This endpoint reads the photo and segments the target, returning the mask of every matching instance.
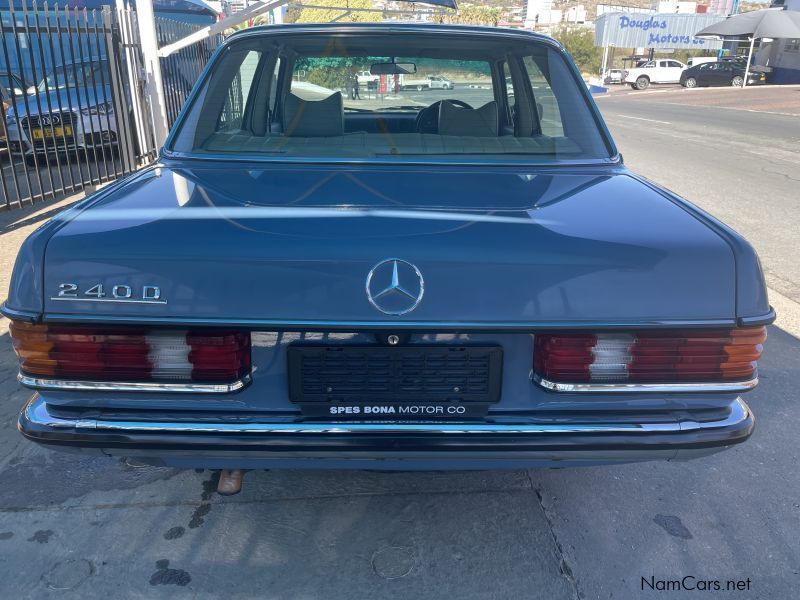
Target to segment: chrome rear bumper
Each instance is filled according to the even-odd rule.
[[[592,464],[680,458],[711,453],[746,440],[753,433],[754,417],[742,399],[735,399],[726,417],[712,421],[677,420],[668,422],[636,423],[618,422],[526,423],[422,422],[271,422],[237,421],[115,420],[99,418],[63,418],[52,414],[44,400],[35,394],[24,408],[19,419],[19,430],[29,439],[48,446],[77,449],[98,448],[103,454],[144,457],[154,464],[188,467],[225,468],[375,468],[380,469],[513,468],[575,464]]]

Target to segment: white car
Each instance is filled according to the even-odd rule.
[[[702,57],[689,57],[687,61],[687,66],[690,67],[696,66],[700,64],[716,62],[719,60],[716,56],[706,56]]]
[[[621,69],[608,69],[605,74],[604,79],[604,83],[611,84],[622,84],[624,79],[624,71]]]
[[[640,66],[624,71],[625,82],[631,85],[634,89],[643,90],[647,88],[652,84],[665,83],[679,83],[682,71],[688,67],[684,64],[674,59],[659,59],[649,61]]]
[[[369,70],[366,70],[357,72],[357,76],[358,84],[364,86],[371,82],[378,81],[380,78],[380,76],[371,74]]]
[[[33,93],[24,100],[16,100],[6,113],[7,145],[13,153],[25,156],[26,161],[33,166],[37,161],[34,155],[41,157],[69,152],[87,155],[118,148],[118,128],[111,85],[111,76],[106,59],[92,61],[69,63],[55,67],[38,85],[32,88]]]
[[[420,91],[434,89],[450,90],[454,89],[454,83],[444,76],[432,75],[425,78],[416,79],[404,76],[401,76],[400,83],[400,89],[405,90],[415,90]]]

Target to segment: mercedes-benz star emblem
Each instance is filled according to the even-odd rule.
[[[366,280],[366,293],[371,304],[377,309],[385,314],[396,315],[405,314],[415,309],[422,299],[424,292],[424,280],[418,268],[412,264],[402,259],[386,259],[371,269]]]

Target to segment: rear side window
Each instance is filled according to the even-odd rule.
[[[276,60],[274,69],[272,75],[272,79],[270,83],[269,90],[270,95],[269,102],[270,111],[274,114],[277,108],[278,86],[278,77],[281,67],[281,60],[279,56]]]
[[[564,137],[564,131],[558,102],[554,94],[550,83],[533,57],[529,56],[524,58],[523,62],[532,87],[533,97],[538,114],[542,134],[551,137]]]
[[[245,56],[230,85],[225,103],[219,116],[216,131],[231,131],[241,129],[245,116],[246,104],[256,77],[257,70],[261,57],[261,52],[254,50],[249,50]]]

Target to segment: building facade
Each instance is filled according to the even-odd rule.
[[[737,0],[711,0],[708,4],[709,7],[707,11],[710,14],[721,15],[726,16],[734,13],[738,5]]]
[[[525,0],[525,27],[532,29],[541,24],[550,24],[551,12],[553,8],[552,4],[552,0]]]
[[[769,82],[777,84],[800,84],[800,39],[785,38],[768,41],[760,41],[755,60],[756,64],[770,67]],[[776,0],[771,4],[771,8],[782,8],[786,10],[800,12],[800,0]]]

